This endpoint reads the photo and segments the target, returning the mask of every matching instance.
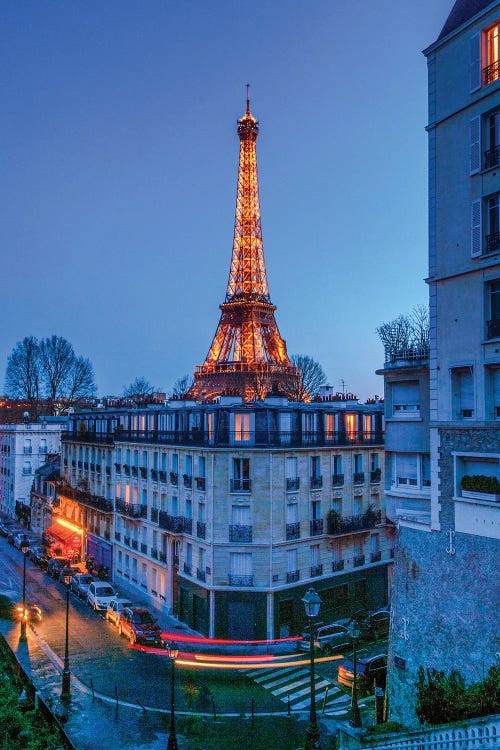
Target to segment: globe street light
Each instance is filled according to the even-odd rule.
[[[71,692],[70,679],[71,673],[69,663],[68,638],[69,628],[69,597],[70,591],[71,575],[64,575],[63,578],[66,589],[66,616],[65,639],[65,649],[64,666],[62,676],[62,681],[61,700],[66,703],[69,703],[71,699]]]
[[[27,619],[26,600],[26,562],[27,554],[29,550],[29,543],[27,540],[23,540],[20,547],[23,554],[23,587],[22,602],[21,625],[20,641],[24,642],[27,640],[26,635],[26,623]]]
[[[170,725],[170,729],[167,747],[167,750],[178,750],[178,746],[175,729],[175,710],[174,706],[175,692],[174,671],[175,667],[175,661],[179,653],[178,645],[174,642],[170,642],[167,647],[167,652],[171,662],[171,706]]]
[[[313,587],[310,587],[306,593],[302,600],[304,604],[306,615],[309,619],[310,655],[310,713],[309,717],[310,721],[309,725],[306,731],[306,737],[305,750],[321,750],[319,742],[319,733],[316,718],[315,693],[314,656],[314,620],[317,618],[322,600]]]
[[[351,706],[351,725],[356,728],[362,727],[362,724],[360,712],[358,704],[357,683],[357,640],[360,635],[360,629],[359,624],[355,621],[353,621],[350,630],[350,634],[353,640],[353,680]]]

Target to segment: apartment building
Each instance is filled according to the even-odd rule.
[[[213,403],[170,401],[167,405],[120,409],[85,410],[71,416],[69,432],[63,438],[62,469],[65,484],[59,489],[62,516],[81,529],[85,545],[100,565],[104,552],[115,581],[133,596],[139,594],[154,607],[167,609],[204,635],[248,639],[283,637],[300,632],[305,620],[301,598],[312,583],[323,598],[322,620],[346,615],[361,606],[377,607],[387,603],[388,569],[392,564],[393,526],[386,523],[383,502],[383,407],[380,403],[362,404],[340,398],[310,403],[291,402],[280,396],[244,403],[240,396],[222,396]]]

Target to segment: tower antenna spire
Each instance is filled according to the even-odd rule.
[[[249,96],[250,84],[247,83],[246,86],[246,114],[250,114],[250,100]]]

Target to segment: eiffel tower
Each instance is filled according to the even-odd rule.
[[[292,395],[296,389],[298,371],[288,358],[285,341],[280,335],[274,316],[276,307],[271,303],[264,257],[259,197],[256,144],[259,128],[257,121],[250,111],[249,90],[247,85],[246,113],[238,121],[237,131],[240,141],[238,180],[234,234],[230,269],[225,301],[220,306],[222,315],[204,364],[195,368],[195,381],[187,397],[209,400],[224,394],[241,395],[245,401],[262,399],[269,393]]]

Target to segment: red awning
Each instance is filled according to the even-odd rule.
[[[75,540],[80,538],[80,535],[75,531],[56,523],[54,524],[45,531],[45,535],[48,536],[54,537],[64,542],[69,541],[73,537],[77,538]]]

